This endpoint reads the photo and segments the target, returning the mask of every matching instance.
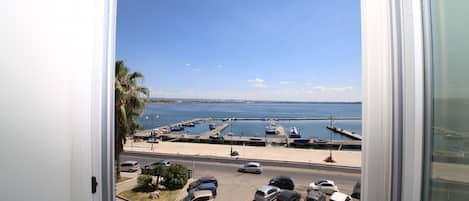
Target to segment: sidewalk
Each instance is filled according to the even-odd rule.
[[[307,149],[287,148],[281,147],[265,147],[243,146],[233,146],[233,151],[238,151],[240,155],[239,158],[266,160],[274,160],[294,162],[312,163],[330,165],[354,167],[361,167],[361,151],[332,151],[333,158],[337,163],[327,163],[323,161],[329,154],[329,150]],[[192,143],[170,142],[163,142],[159,144],[153,144],[153,150],[151,150],[151,144],[144,142],[129,142],[124,147],[125,151],[148,152],[153,152],[171,154],[175,154],[199,156],[213,156],[230,158],[229,154],[231,146],[229,145],[210,144]]]

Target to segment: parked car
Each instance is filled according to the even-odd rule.
[[[275,186],[281,189],[291,190],[295,190],[294,189],[295,186],[293,181],[290,177],[284,176],[277,176],[269,181],[269,185]]]
[[[332,194],[330,198],[330,201],[352,201],[352,198],[348,195],[340,192],[336,192]]]
[[[127,172],[134,172],[139,170],[140,168],[139,163],[136,161],[125,161],[120,164],[120,171]]]
[[[194,193],[198,191],[207,190],[211,191],[212,196],[215,197],[216,197],[217,193],[217,186],[216,188],[215,184],[211,183],[203,183],[198,186],[199,187],[194,188],[189,191],[189,195],[194,195]]]
[[[295,191],[287,190],[283,191],[281,191],[277,197],[277,201],[300,201],[301,199],[301,194]]]
[[[333,181],[329,180],[319,180],[315,182],[309,184],[309,186],[307,190],[308,192],[314,190],[323,192],[327,194],[331,194],[335,192],[339,191],[338,188]]]
[[[244,164],[240,165],[239,169],[237,170],[240,172],[245,172],[261,174],[263,170],[263,169],[260,163],[252,162],[251,162]]]
[[[167,166],[167,167],[171,166],[171,162],[168,160],[161,160],[156,162],[155,162],[144,166],[142,169],[142,174],[150,174],[150,173],[155,166]]]
[[[277,197],[280,192],[280,188],[276,187],[277,186],[264,185],[262,186],[260,186],[256,192],[254,197],[254,201],[274,201]]]
[[[214,201],[214,199],[211,191],[209,190],[200,190],[202,191],[197,191],[193,193],[192,198],[191,197],[190,201]]]
[[[191,183],[189,185],[187,189],[187,193],[188,192],[192,189],[197,187],[201,184],[206,183],[213,183],[217,188],[218,186],[218,182],[216,178],[212,176],[204,176],[206,177],[202,177]]]
[[[359,180],[354,186],[353,191],[351,197],[353,198],[360,199],[361,195],[361,183]]]
[[[160,165],[167,166],[171,166],[171,162],[168,160],[162,160],[155,162],[150,165],[151,166],[156,166]]]
[[[326,197],[327,198],[325,193],[318,191],[316,191],[312,190],[314,191],[309,191],[305,200],[306,201],[326,201]]]

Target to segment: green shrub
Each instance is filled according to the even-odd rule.
[[[164,181],[161,183],[169,190],[173,190],[182,189],[185,185],[187,182],[189,178],[189,171],[185,166],[177,164],[174,164],[169,167],[166,170],[162,176],[164,177]]]
[[[156,176],[163,176],[163,177],[165,176],[168,169],[168,167],[163,165],[157,165],[159,166],[154,166],[151,171],[151,175]]]
[[[133,189],[135,190],[133,191],[142,192],[150,192],[154,190],[152,183],[153,179],[152,176],[148,175],[140,175],[137,180],[137,187]]]

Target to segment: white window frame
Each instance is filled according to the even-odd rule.
[[[100,125],[101,135],[92,142],[93,150],[93,155],[101,156],[98,158],[93,158],[93,171],[98,178],[98,187],[96,195],[92,197],[94,201],[102,201],[115,200],[115,183],[116,185],[114,170],[115,170],[114,157],[114,89],[115,67],[116,20],[117,0],[104,0],[104,20],[103,24],[104,28],[103,39],[103,47],[102,62],[104,66],[99,82],[102,87],[102,92],[100,98]]]
[[[421,178],[415,175],[422,175],[422,169],[424,94],[423,41],[422,14],[422,4],[420,0],[361,0],[362,42],[362,95],[363,132],[364,136],[362,148],[362,201],[385,201],[398,200],[419,201],[421,193]],[[116,11],[117,0],[105,0],[105,13],[108,17],[105,26],[104,40],[106,48],[103,57],[105,68],[100,81],[103,85],[104,93],[101,101],[102,107],[102,118],[101,125],[102,135],[99,141],[93,143],[101,157],[99,161],[94,161],[94,169],[101,173],[100,186],[101,193],[93,198],[97,200],[114,200],[114,142],[114,100],[114,70]]]
[[[405,201],[421,201],[423,165],[424,113],[425,80],[424,59],[422,10],[423,6],[421,0],[362,0],[362,41],[363,73],[362,78],[363,92],[363,132],[364,136],[362,154],[362,200]]]

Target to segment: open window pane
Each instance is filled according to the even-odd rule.
[[[136,160],[139,164],[121,171],[116,193],[123,198],[149,197],[156,190],[163,196],[184,197],[189,200],[209,194],[222,201],[257,200],[274,200],[282,189],[294,190],[282,194],[283,197],[307,197],[310,192],[317,192],[319,197],[325,198],[336,192],[343,192],[337,197],[360,196],[362,127],[361,115],[361,68],[360,1],[330,1],[318,2],[306,0],[295,1],[285,0],[274,1],[254,0],[229,1],[221,0],[207,0],[203,1],[181,0],[170,1],[162,0],[119,0],[117,12],[116,89],[116,149],[119,163]],[[326,185],[314,185],[318,180],[325,180]],[[182,174],[173,177],[172,170]]]

